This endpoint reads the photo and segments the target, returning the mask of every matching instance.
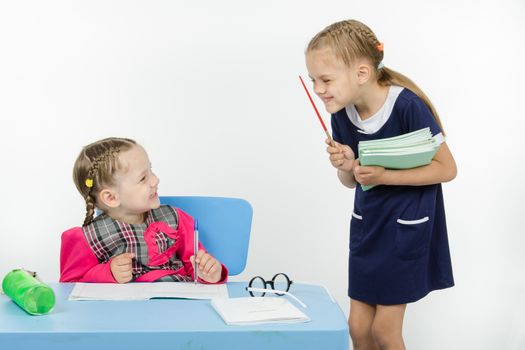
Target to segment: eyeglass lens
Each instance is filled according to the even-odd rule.
[[[272,288],[275,290],[280,290],[288,292],[290,288],[291,282],[286,274],[282,273],[277,273],[272,279]],[[279,293],[275,293],[278,295],[283,295],[285,294]]]
[[[252,278],[249,283],[249,287],[254,288],[266,289],[266,284],[265,280],[261,277],[259,276],[255,276],[257,277]],[[267,293],[262,292],[250,291],[249,292],[252,297],[262,297]]]

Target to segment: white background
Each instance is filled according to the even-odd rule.
[[[299,82],[298,75],[307,76],[303,50],[312,36],[331,22],[354,17],[368,24],[385,44],[385,65],[410,76],[431,98],[440,113],[459,171],[457,179],[443,185],[456,287],[434,293],[407,308],[404,335],[409,349],[525,349],[524,203],[523,126],[524,64],[525,3],[521,1],[381,1],[171,1],[1,1],[0,6],[0,98],[1,214],[0,276],[19,266],[38,271],[45,281],[58,281],[61,231],[81,224],[85,214],[83,201],[70,179],[74,160],[83,145],[107,136],[133,137],[145,147],[161,180],[161,195],[201,195],[243,197],[253,204],[254,214],[249,257],[245,272],[233,280],[246,280],[256,274],[270,278],[275,272],[286,271],[295,280],[325,284],[348,314],[347,285],[348,228],[354,192],[340,185],[326,157],[323,132]],[[329,124],[329,114],[323,111],[324,120]]]

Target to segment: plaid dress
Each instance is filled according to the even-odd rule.
[[[113,219],[104,213],[98,216],[87,226],[82,227],[83,234],[92,251],[100,263],[107,263],[111,258],[124,253],[134,253],[135,257],[132,261],[132,268],[133,280],[144,274],[153,270],[171,270],[175,273],[162,277],[156,281],[189,281],[193,279],[185,273],[183,263],[176,253],[178,246],[180,242],[178,228],[179,219],[176,210],[170,206],[163,205],[158,208],[149,211],[143,224],[129,224]]]

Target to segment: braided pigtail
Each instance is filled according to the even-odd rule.
[[[86,214],[83,225],[84,226],[88,225],[93,219],[95,210],[95,204],[93,198],[89,195],[85,198],[86,204]]]

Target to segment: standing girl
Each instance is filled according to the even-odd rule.
[[[76,186],[86,203],[86,215],[83,226],[70,229],[62,234],[62,239],[60,263],[61,269],[60,282],[89,282],[112,283],[167,281],[192,281],[194,276],[193,261],[197,259],[199,280],[204,283],[221,283],[226,281],[228,274],[227,269],[200,246],[196,258],[194,254],[193,237],[194,223],[193,218],[179,209],[160,204],[157,192],[159,178],[152,172],[150,160],[145,150],[133,140],[121,138],[108,138],[93,143],[83,148],[74,165],[73,178]],[[102,210],[103,214],[94,217],[94,208]]]
[[[428,98],[411,80],[383,65],[383,45],[366,25],[352,19],[332,24],[316,35],[310,42],[306,50],[306,65],[317,95],[322,99],[328,112],[332,113],[333,144],[327,139],[329,158],[342,184],[356,190],[350,230],[349,279],[350,314],[349,327],[354,349],[404,349],[402,327],[406,304],[421,299],[431,291],[454,286],[449,249],[441,184],[456,177],[456,164],[444,139],[443,130],[437,113]],[[360,141],[391,137],[414,131],[425,127],[429,128],[440,146],[431,163],[425,166],[403,170],[392,170],[377,166],[360,166],[359,159],[355,159]],[[364,192],[361,185],[381,185]]]

